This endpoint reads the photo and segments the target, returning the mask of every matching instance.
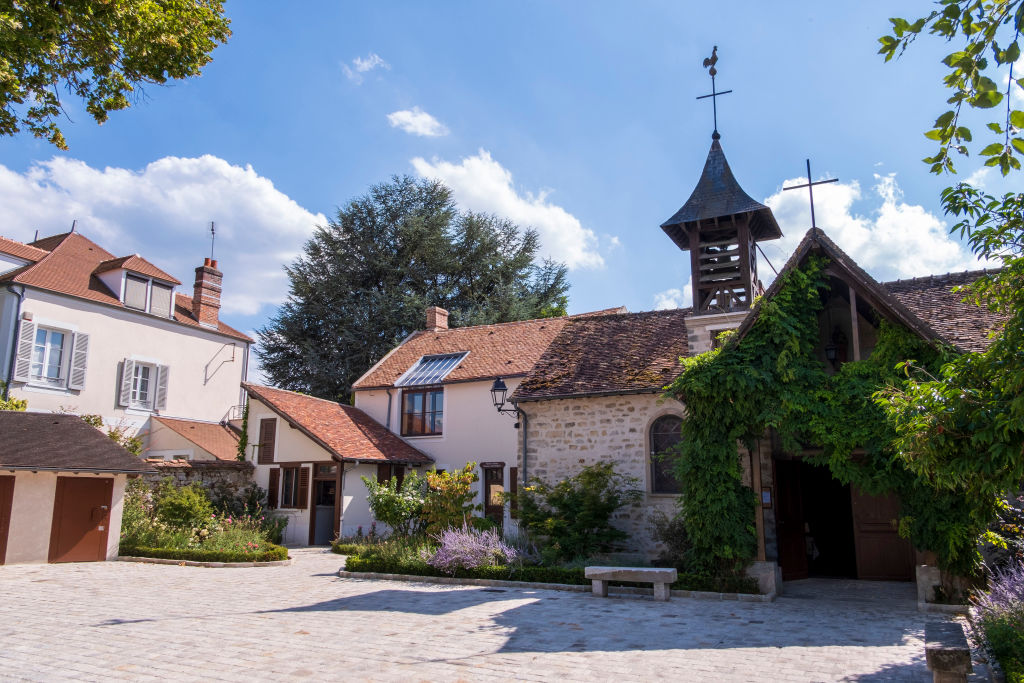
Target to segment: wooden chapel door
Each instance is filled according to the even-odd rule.
[[[896,524],[899,511],[899,502],[895,495],[871,496],[851,485],[851,491],[857,571],[858,579],[871,580],[910,581],[914,575],[914,555],[910,542],[898,535]]]
[[[809,571],[806,552],[806,542],[800,476],[801,461],[797,460],[776,460],[775,465],[776,489],[776,516],[779,562],[784,581],[808,578]]]

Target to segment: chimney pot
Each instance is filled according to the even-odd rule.
[[[442,308],[435,306],[431,306],[426,309],[426,329],[432,331],[444,330],[448,329],[448,320],[449,312]]]

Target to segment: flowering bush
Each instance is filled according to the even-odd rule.
[[[495,529],[480,531],[466,525],[460,529],[450,528],[443,531],[436,537],[440,545],[435,552],[423,551],[421,555],[429,565],[449,574],[454,574],[459,569],[472,569],[489,566],[508,565],[515,561],[517,554],[513,548],[504,543]]]
[[[388,482],[382,483],[367,477],[361,477],[368,491],[368,502],[375,519],[387,524],[394,533],[401,535],[413,535],[423,532],[424,522],[421,516],[426,492],[426,480],[413,471],[404,477],[404,480],[400,486],[396,477],[392,477]]]
[[[994,573],[987,592],[979,593],[973,598],[974,606],[972,613],[975,628],[981,632],[989,647],[1001,665],[1008,681],[1012,683],[1024,683],[1024,563],[1014,563]]]
[[[470,462],[463,469],[443,472],[431,471],[427,472],[427,491],[422,510],[427,533],[437,535],[449,529],[457,528],[477,523],[472,513],[483,508],[472,503],[475,496],[473,485],[479,478],[475,471],[476,463]]]

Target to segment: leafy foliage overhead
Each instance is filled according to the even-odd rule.
[[[913,41],[924,32],[958,43],[957,48],[942,60],[948,71],[942,82],[952,93],[946,102],[952,107],[940,115],[925,136],[940,143],[936,153],[924,160],[934,173],[955,172],[951,152],[967,157],[973,138],[972,130],[962,123],[965,104],[972,109],[999,111],[997,118],[987,123],[990,142],[979,151],[987,166],[998,166],[1003,175],[1021,167],[1018,155],[1024,154],[1024,112],[1013,107],[1013,93],[1024,94],[1024,74],[1014,74],[1014,64],[1021,56],[1020,35],[1024,27],[1024,0],[940,0],[928,15],[914,20],[891,18],[892,34],[880,37],[880,52],[887,61],[902,54]]]
[[[264,371],[275,385],[329,399],[345,399],[355,380],[412,332],[425,328],[425,309],[434,304],[450,311],[450,327],[504,322],[565,314],[567,285],[565,265],[549,261],[534,264],[539,244],[537,233],[496,217],[458,210],[447,187],[435,181],[395,176],[390,182],[373,186],[368,194],[350,201],[327,226],[319,227],[304,248],[303,254],[287,269],[291,294],[276,316],[259,332],[261,339],[257,352]]]
[[[140,84],[164,84],[170,79],[182,79],[199,75],[202,67],[211,61],[210,53],[231,35],[221,0],[106,0],[98,3],[75,0],[21,0],[0,3],[0,135],[14,135],[24,128],[64,150],[68,146],[56,119],[64,112],[60,92],[62,87],[84,101],[86,111],[98,123],[106,122],[109,112],[128,108]]]

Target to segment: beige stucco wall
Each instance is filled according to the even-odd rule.
[[[107,559],[117,558],[118,552],[126,475],[104,475],[43,472],[14,471],[15,481],[5,564],[30,563],[44,563],[48,562],[50,536],[57,480],[57,476],[100,477],[114,479],[107,546]]]
[[[27,288],[21,312],[32,314],[34,323],[90,334],[85,388],[80,391],[33,386],[17,383],[12,385],[12,395],[29,401],[29,411],[67,411],[102,415],[109,425],[124,421],[139,429],[148,423],[150,412],[118,407],[119,364],[127,357],[168,366],[170,370],[167,405],[160,413],[168,416],[216,421],[223,419],[231,407],[238,404],[247,344],[212,332],[179,324],[167,319]]]
[[[151,420],[149,424],[148,447],[143,456],[148,457],[157,457],[167,459],[173,459],[177,457],[183,457],[189,460],[218,460],[215,456],[195,443],[156,420]]]
[[[504,462],[504,479],[506,490],[509,486],[509,468],[516,463],[518,431],[515,427],[517,421],[513,416],[498,413],[493,404],[490,391],[493,378],[484,380],[444,385],[444,434],[439,436],[402,437],[408,442],[434,459],[436,468],[449,470],[461,468],[471,462]],[[388,396],[384,390],[355,391],[355,405],[382,424],[387,421]],[[399,435],[401,428],[401,389],[392,389],[390,430]],[[507,378],[508,397],[521,382],[521,378]],[[483,503],[483,480],[477,482],[475,504]],[[481,470],[477,468],[477,474],[482,476]]]
[[[526,402],[520,405],[528,416],[527,475],[553,484],[578,473],[582,467],[602,462],[613,462],[617,472],[637,478],[644,495],[641,501],[619,511],[612,523],[631,535],[627,550],[650,556],[657,554],[658,546],[651,534],[651,518],[660,511],[670,516],[675,515],[678,495],[651,494],[649,428],[658,417],[669,414],[684,416],[684,406],[676,400],[663,398],[655,394],[633,395]]]

